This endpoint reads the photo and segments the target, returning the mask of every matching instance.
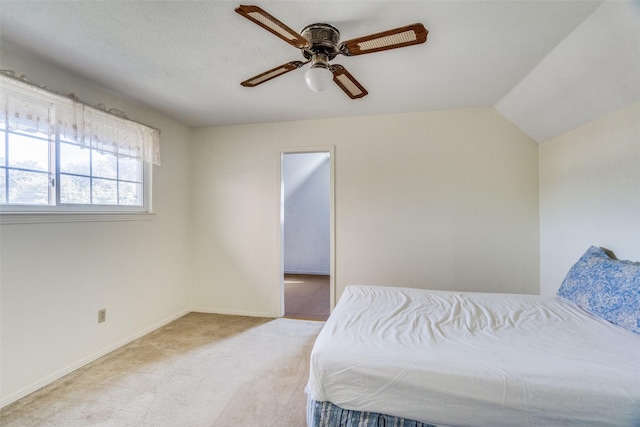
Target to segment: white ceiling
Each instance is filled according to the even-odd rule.
[[[427,44],[355,57],[337,57],[333,62],[342,64],[370,93],[361,100],[351,100],[336,86],[323,93],[313,93],[304,85],[304,70],[297,70],[253,88],[240,87],[240,82],[271,68],[303,57],[296,49],[234,12],[240,1],[0,1],[0,38],[4,44],[22,49],[60,68],[106,89],[150,107],[189,126],[197,127],[437,110],[456,108],[493,106],[539,143],[602,115],[640,100],[640,2],[635,0],[607,2],[597,1],[335,1],[245,2],[258,5],[297,31],[313,22],[327,22],[337,27],[345,40],[421,21],[429,31]]]

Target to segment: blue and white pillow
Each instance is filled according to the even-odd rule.
[[[602,248],[593,246],[572,266],[557,293],[560,296],[573,302],[585,310],[640,335],[640,262],[625,261],[612,259]]]

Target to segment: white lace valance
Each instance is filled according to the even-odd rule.
[[[55,138],[56,126],[62,138],[103,152],[134,157],[160,166],[159,137],[159,130],[141,124],[122,116],[121,112],[114,113],[89,106],[81,102],[74,96],[66,97],[0,72],[0,120],[11,130],[18,130],[48,135],[50,139]]]

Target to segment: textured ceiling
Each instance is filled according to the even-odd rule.
[[[602,5],[552,51],[515,87],[496,105],[496,109],[536,141],[542,142],[616,110],[640,101],[640,1],[631,2],[613,1]]]
[[[313,93],[304,85],[304,70],[297,70],[254,88],[240,87],[241,81],[286,62],[303,58],[299,51],[234,12],[240,2],[214,1],[1,1],[0,6],[1,40],[92,83],[150,107],[189,126],[197,127],[437,110],[470,107],[493,106],[539,142],[609,111],[589,105],[560,105],[563,114],[550,130],[543,115],[536,119],[539,110],[555,105],[556,98],[564,96],[568,84],[574,92],[588,91],[603,78],[608,81],[601,91],[612,96],[605,109],[618,108],[640,99],[637,75],[640,40],[637,30],[628,28],[628,22],[640,22],[640,6],[633,1],[602,5],[602,1],[345,1],[249,2],[260,6],[296,31],[313,22],[327,22],[337,27],[345,40],[421,21],[430,30],[427,44],[367,55],[336,58],[370,93],[361,100],[351,100],[336,86],[323,93]],[[622,54],[626,59],[615,63],[625,71],[607,77],[607,64],[600,64],[603,53],[607,62]],[[593,80],[582,61],[594,61],[601,65]],[[611,46],[622,39],[626,42],[613,52]],[[626,23],[620,27],[614,19],[622,19]],[[592,87],[579,86],[583,79]]]

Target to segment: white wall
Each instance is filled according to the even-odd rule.
[[[284,273],[330,275],[330,160],[329,153],[288,153],[283,156],[282,170],[284,201],[283,248]]]
[[[185,312],[190,306],[188,281],[189,227],[188,215],[189,193],[188,143],[191,133],[190,129],[153,112],[122,100],[3,45],[1,53],[2,67],[26,74],[31,81],[46,85],[62,93],[73,92],[88,104],[103,103],[109,107],[125,111],[131,118],[160,129],[162,165],[153,169],[153,205],[156,217],[148,221],[21,224],[0,226],[1,337],[0,370],[1,401],[5,404],[100,354]],[[107,322],[97,324],[97,311],[102,308],[107,308]]]
[[[601,246],[613,251],[619,259],[640,260],[640,103],[636,103],[540,145],[540,180],[541,294],[554,294],[557,290],[569,269],[590,245]]]
[[[437,289],[526,293],[536,294],[539,290],[538,152],[536,144],[491,108],[398,115],[222,127],[195,130],[192,151],[193,197],[194,256],[193,263],[194,297],[196,310],[278,316],[280,312],[280,289],[278,273],[278,166],[280,149],[295,144],[312,146],[335,145],[336,189],[336,277],[338,298],[347,284],[395,285]],[[330,138],[326,139],[319,133],[309,132],[310,127],[332,129]]]

